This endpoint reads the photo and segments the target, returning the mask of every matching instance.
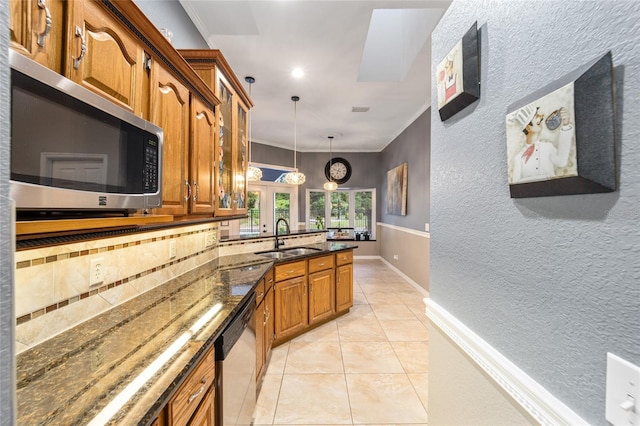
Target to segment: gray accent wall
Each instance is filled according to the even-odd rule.
[[[177,49],[207,49],[209,47],[206,41],[201,35],[178,0],[133,0],[134,2],[157,28],[167,28],[173,32],[172,45]]]
[[[433,69],[476,20],[480,29],[481,99],[443,123],[435,108],[431,113],[431,298],[591,424],[605,424],[606,352],[610,352],[640,366],[640,172],[640,5],[637,1],[540,1],[477,1],[454,1],[432,35],[432,59]],[[619,191],[612,193],[517,199],[510,198],[507,177],[505,115],[509,105],[603,54],[612,50],[616,94]],[[436,105],[436,80],[432,77],[432,105]]]
[[[9,197],[10,149],[10,103],[3,100],[0,104],[0,425],[13,425],[15,421],[15,386],[14,347],[13,270],[13,256],[12,233],[15,225],[12,218]],[[0,35],[0,99],[5,100],[10,99],[10,86],[8,62],[8,50],[9,46],[8,31],[3,31]],[[0,2],[0,28],[9,28],[9,11],[8,2]]]
[[[389,224],[425,232],[425,223],[429,223],[430,217],[430,107],[421,115],[381,152],[380,167],[377,174],[379,190],[378,194],[377,215],[378,221]],[[387,172],[405,162],[408,163],[407,196],[407,207],[405,216],[388,214],[386,210],[387,184]]]

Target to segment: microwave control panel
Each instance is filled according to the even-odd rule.
[[[154,193],[158,191],[158,146],[157,140],[149,139],[145,147],[144,164],[145,169],[144,172],[144,192],[150,193]]]

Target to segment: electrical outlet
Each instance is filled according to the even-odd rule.
[[[428,232],[430,231],[430,225],[429,223],[425,223],[425,231]]]
[[[177,254],[176,245],[176,241],[177,240],[173,239],[169,241],[169,259],[171,259],[175,258]]]
[[[393,257],[395,261],[396,259],[396,262],[399,258],[398,254],[394,254]]]
[[[205,240],[204,247],[206,248],[215,245],[216,241],[216,236],[215,232],[208,232],[206,233],[205,234]]]
[[[103,283],[104,281],[104,258],[95,258],[90,261],[89,281],[89,285],[92,286]]]

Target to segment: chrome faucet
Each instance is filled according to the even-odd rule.
[[[286,229],[286,234],[290,234],[290,228],[288,223],[286,219],[284,218],[280,218],[276,221],[275,228],[275,249],[278,250],[281,245],[284,245],[284,241],[279,239],[278,237],[279,233],[279,226],[281,221],[284,222]]]

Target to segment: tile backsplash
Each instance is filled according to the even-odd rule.
[[[15,282],[16,352],[20,353],[76,325],[220,256],[248,253],[272,249],[274,245],[273,237],[252,240],[217,242],[218,223],[208,223],[160,230],[83,242],[19,251],[15,253]],[[325,233],[287,236],[281,236],[287,247],[325,242]],[[89,272],[91,260],[100,258],[103,267],[104,281],[94,286],[89,286]],[[175,257],[170,258],[170,241],[175,241]],[[206,246],[211,240],[211,232],[214,236],[213,245]]]
[[[18,353],[167,281],[217,257],[217,237],[212,245],[205,247],[207,238],[212,232],[217,236],[217,223],[210,223],[162,230],[15,252],[15,301],[17,353]],[[100,257],[103,268],[104,281],[94,286],[89,286],[90,261]],[[170,241],[175,241],[176,256],[170,259]]]

